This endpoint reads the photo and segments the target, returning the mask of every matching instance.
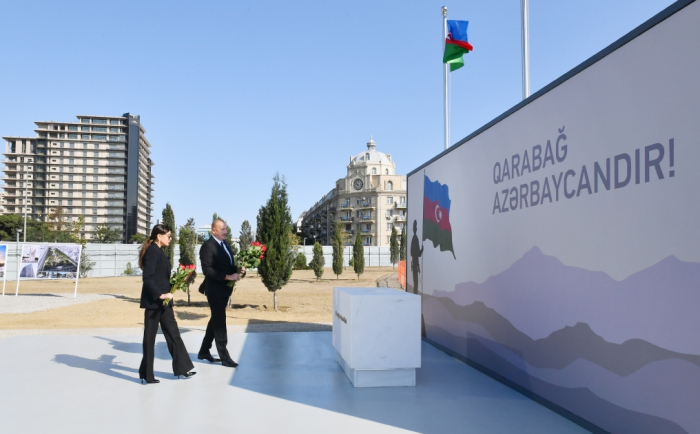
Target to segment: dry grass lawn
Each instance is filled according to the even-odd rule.
[[[374,287],[378,278],[396,271],[389,267],[370,267],[358,280],[351,268],[346,268],[338,281],[330,268],[326,268],[323,278],[317,282],[312,270],[295,270],[289,283],[277,293],[278,311],[273,310],[273,294],[266,289],[254,272],[237,284],[237,288],[233,295],[233,307],[227,310],[227,321],[228,325],[283,322],[332,323],[332,292],[334,286]],[[118,298],[98,301],[33,313],[0,315],[0,329],[48,329],[138,327],[143,326],[143,310],[139,308],[141,285],[141,277],[116,277],[112,278],[81,278],[77,293],[112,294]],[[190,292],[191,304],[187,306],[187,294],[181,291],[176,294],[175,311],[179,326],[183,327],[201,325],[206,325],[210,315],[206,298],[197,291],[203,277],[198,277]],[[73,293],[73,282],[57,281],[27,281],[21,283],[20,294],[63,293]]]

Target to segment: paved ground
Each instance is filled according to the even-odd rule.
[[[0,339],[16,336],[57,335],[114,336],[131,336],[143,334],[143,327],[139,328],[92,328],[70,329],[20,329],[0,330]],[[251,323],[243,325],[232,325],[227,327],[229,333],[259,333],[282,332],[307,332],[328,331],[332,331],[332,323],[278,323],[260,324]],[[180,327],[181,333],[196,332],[204,332],[207,326],[192,326],[190,327]]]
[[[427,344],[423,343],[423,367],[418,370],[417,387],[354,389],[337,363],[329,332],[299,333],[234,333],[230,335],[229,350],[241,366],[234,370],[215,364],[195,362],[197,375],[190,379],[178,380],[172,376],[169,356],[162,336],[157,337],[155,370],[161,384],[141,385],[138,381],[138,367],[141,356],[141,333],[126,335],[15,336],[0,340],[3,379],[0,383],[0,417],[2,432],[99,433],[147,432],[342,433],[377,433],[410,432],[437,433],[513,433],[562,434],[587,432],[574,424]],[[195,353],[202,338],[202,331],[185,331],[183,338],[191,355]]]

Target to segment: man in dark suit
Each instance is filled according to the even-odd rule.
[[[226,314],[225,309],[233,289],[227,285],[229,281],[236,281],[240,279],[239,271],[235,264],[231,249],[225,241],[227,229],[224,221],[218,219],[213,222],[211,227],[212,235],[202,246],[200,253],[200,260],[205,278],[199,289],[206,295],[211,311],[211,316],[198,356],[199,360],[207,360],[211,362],[221,361],[223,366],[232,367],[238,367],[237,363],[232,360],[226,348],[227,342]],[[220,360],[211,355],[210,350],[215,340]]]

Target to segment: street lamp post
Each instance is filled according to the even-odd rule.
[[[17,229],[17,279],[16,292],[15,294],[17,297],[18,293],[20,278],[20,268],[21,252],[19,248],[19,242],[20,234],[24,230],[20,229]]]

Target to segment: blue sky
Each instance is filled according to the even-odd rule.
[[[227,218],[236,236],[244,219],[254,224],[258,209],[267,200],[275,172],[286,176],[293,219],[333,188],[335,180],[344,176],[349,157],[363,151],[371,133],[380,151],[392,154],[398,173],[406,174],[443,149],[441,5],[448,6],[448,19],[470,20],[469,40],[476,49],[465,58],[465,67],[452,74],[451,100],[451,139],[454,143],[521,101],[520,6],[519,0],[470,2],[418,1],[274,1],[236,2],[130,1],[114,2],[4,0],[1,5],[0,54],[3,66],[0,75],[0,135],[34,135],[34,120],[74,121],[76,114],[119,115],[128,112],[141,115],[155,162],[155,219],[168,201],[173,206],[178,224],[193,216],[198,224],[208,224],[214,211]],[[531,90],[535,92],[673,3],[669,0],[530,0]]]

